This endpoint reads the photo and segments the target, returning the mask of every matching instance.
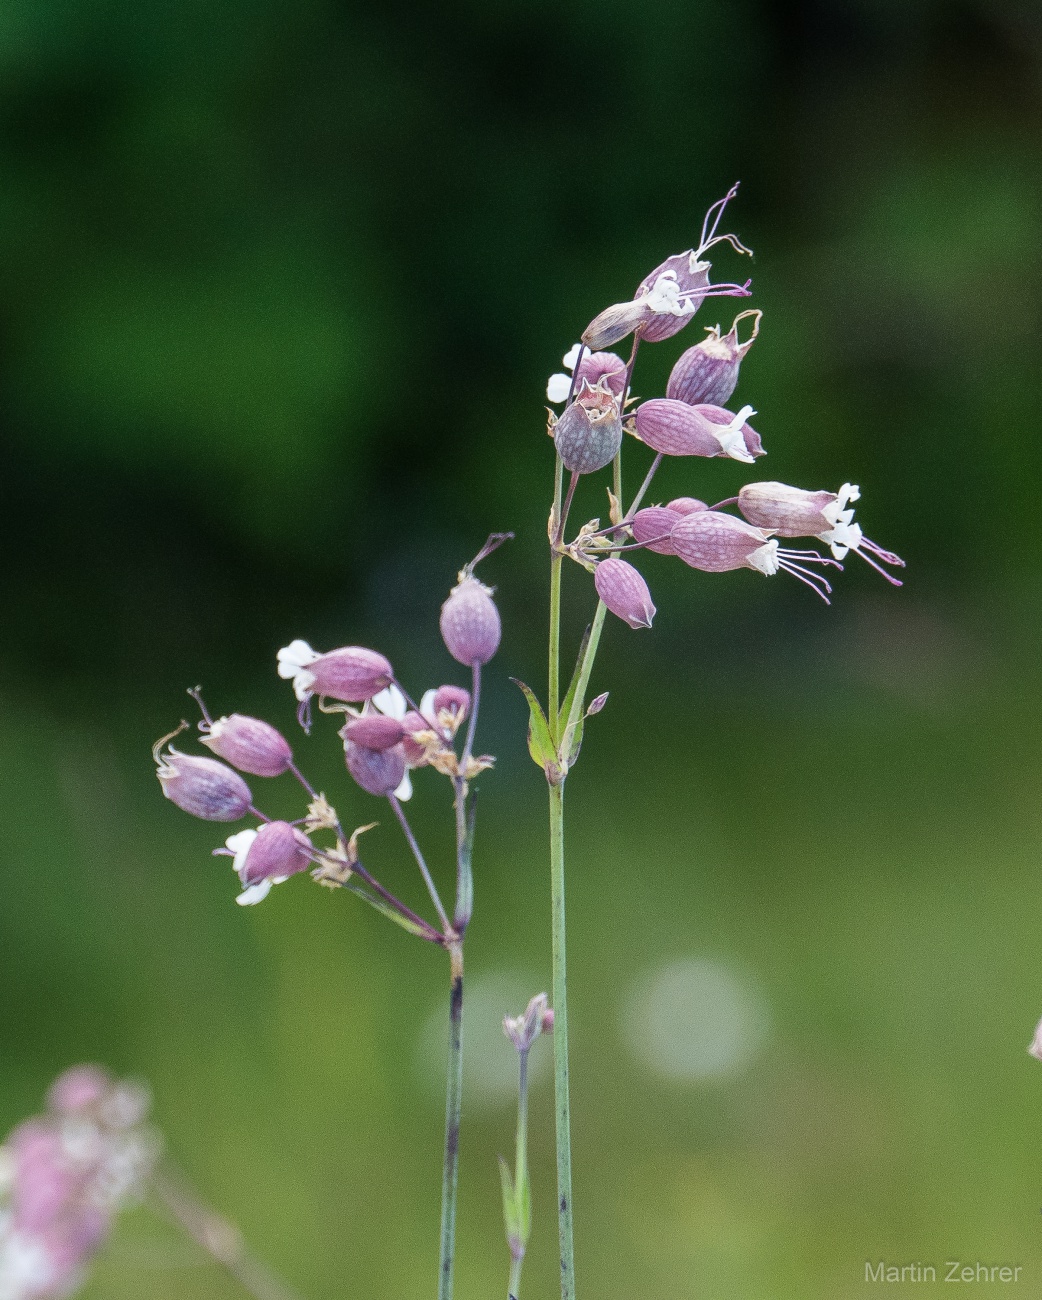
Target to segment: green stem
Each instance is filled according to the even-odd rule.
[[[585,697],[597,652],[606,614],[606,605],[599,601],[590,630],[590,635],[585,648],[569,717],[561,720],[561,734],[566,736],[569,727],[577,725],[585,708]]]
[[[560,620],[562,567],[563,557],[557,550],[563,530],[563,521],[561,514],[563,499],[563,464],[559,456],[556,462],[554,506],[552,517],[554,524],[552,530],[551,549],[550,612],[548,686],[548,721],[552,739],[556,744],[559,739],[560,669]]]
[[[463,1001],[463,955],[461,942],[449,946],[451,970],[447,1078],[446,1087],[446,1132],[443,1170],[438,1300],[452,1300],[453,1287],[454,1253],[458,1174],[458,1154],[462,1101],[462,1023]]]
[[[563,782],[549,786],[550,836],[552,900],[554,1044],[556,1137],[559,1234],[562,1300],[572,1300],[575,1294],[571,1162],[566,959],[565,942],[564,817],[564,788]]]
[[[512,1258],[510,1272],[508,1287],[508,1294],[509,1300],[518,1300],[520,1288],[520,1280],[523,1261],[523,1256]]]
[[[514,1184],[518,1202],[519,1214],[527,1215],[531,1202],[527,1156],[528,1114],[528,1049],[519,1052],[519,1076],[518,1109],[514,1175]],[[530,1224],[525,1220],[521,1225],[522,1239],[511,1245],[511,1265],[509,1283],[509,1300],[519,1300],[521,1273],[525,1255]]]

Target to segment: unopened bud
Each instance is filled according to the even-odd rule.
[[[680,497],[667,502],[667,508],[680,514],[685,515],[709,509],[708,505],[701,500],[689,497]]]
[[[706,339],[682,354],[671,372],[666,391],[666,396],[693,405],[708,403],[723,407],[733,393],[737,384],[741,362],[757,335],[762,312],[755,310],[742,313],[736,318],[728,334],[721,337],[719,325],[708,328]],[[738,343],[738,322],[749,316],[754,318],[752,335],[745,343]]]
[[[228,766],[214,759],[182,754],[171,747],[161,757],[154,749],[154,757],[158,765],[157,775],[165,796],[186,812],[201,819],[221,822],[237,820],[245,815],[252,803],[252,795],[243,778]]]
[[[647,319],[650,314],[646,304],[637,300],[612,305],[600,313],[588,326],[582,336],[582,342],[594,353],[611,346],[625,338]]]
[[[432,734],[431,723],[418,712],[410,710],[401,720],[404,733],[402,741],[403,749],[408,766],[414,768],[425,765],[429,760],[427,746],[416,738],[419,733]]]
[[[495,655],[501,640],[501,620],[490,589],[468,574],[459,582],[441,608],[440,629],[445,644],[451,655],[459,662],[469,667],[485,664]]]
[[[682,513],[669,507],[655,506],[641,509],[633,516],[630,525],[634,540],[648,549],[663,555],[675,555],[670,535],[672,529],[682,516]]]
[[[278,672],[281,677],[293,680],[295,694],[301,702],[316,694],[349,703],[364,702],[391,684],[394,675],[391,664],[382,654],[362,647],[343,647],[324,654],[317,653],[304,641],[296,640],[278,652]]]
[[[384,750],[374,750],[348,742],[345,746],[345,758],[348,771],[357,784],[368,793],[379,796],[391,796],[401,784],[406,772],[406,760],[403,746],[399,744]]]
[[[548,1001],[546,993],[540,993],[531,999],[524,1013],[517,1017],[504,1016],[503,1031],[520,1053],[527,1052],[541,1032],[550,1032],[544,1028],[548,1015],[552,1029],[553,1013],[548,1007]]]
[[[361,718],[351,720],[337,733],[345,740],[369,749],[382,751],[388,749],[402,741],[405,731],[402,723],[393,718],[381,715],[372,714]]]
[[[595,586],[600,598],[610,611],[627,623],[632,628],[650,628],[656,611],[647,584],[637,570],[625,561],[612,557],[598,563],[594,576]]]
[[[443,713],[448,714],[453,720],[456,727],[465,719],[469,711],[471,701],[470,692],[464,688],[453,685],[445,685],[438,688],[434,693],[432,702],[435,715],[439,716]]]
[[[619,404],[615,395],[605,384],[594,388],[584,382],[577,398],[562,414],[554,426],[554,442],[563,464],[570,471],[582,474],[591,473],[603,468],[613,460],[621,445],[623,433]]]
[[[605,384],[616,397],[621,397],[625,386],[627,363],[615,353],[599,351],[600,352],[585,352],[579,364],[576,379],[577,386],[581,386],[584,381],[591,387]]]
[[[239,714],[218,718],[208,726],[208,734],[201,736],[201,743],[237,769],[258,776],[273,777],[284,773],[292,764],[292,751],[287,741],[278,730],[263,720]]]
[[[541,1032],[545,1034],[551,1034],[554,1028],[555,1016],[554,1009],[548,1007],[543,1014],[541,1025]]]

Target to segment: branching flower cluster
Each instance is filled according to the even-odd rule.
[[[108,1238],[118,1212],[140,1198],[158,1151],[158,1138],[146,1122],[149,1105],[148,1092],[135,1082],[114,1080],[98,1067],[82,1066],[66,1071],[51,1086],[46,1112],[15,1127],[0,1151],[0,1300],[38,1300],[69,1295],[81,1286],[88,1263]]]
[[[901,584],[882,565],[903,567],[903,560],[866,538],[853,516],[860,489],[847,482],[837,492],[810,491],[771,481],[748,483],[734,496],[711,507],[695,497],[682,496],[662,505],[641,507],[663,457],[726,457],[751,465],[765,453],[760,436],[748,421],[757,412],[748,404],[733,412],[726,406],[737,386],[741,363],[758,334],[762,315],[757,309],[738,314],[726,336],[717,325],[709,328],[706,339],[682,353],[670,375],[665,396],[639,402],[628,395],[638,343],[666,340],[685,326],[708,296],[748,296],[750,285],[712,285],[704,252],[723,241],[742,254],[750,252],[735,236],[715,233],[734,189],[708,212],[698,248],[668,259],[645,278],[631,303],[613,305],[597,316],[563,360],[571,375],[555,374],[547,385],[548,400],[565,406],[559,415],[551,411],[548,426],[564,469],[572,474],[562,514],[567,515],[578,477],[606,468],[620,453],[624,435],[630,434],[655,453],[646,477],[624,517],[616,495],[610,497],[610,526],[602,530],[597,519],[584,526],[571,542],[564,542],[561,516],[551,517],[551,542],[566,555],[593,573],[597,592],[609,610],[634,628],[650,627],[656,609],[645,581],[633,565],[617,556],[619,551],[641,548],[676,557],[693,568],[713,574],[746,567],[770,577],[783,570],[804,583],[827,602],[833,588],[815,566],[840,569],[848,552],[857,554],[896,586]],[[604,348],[634,334],[633,354],[628,362]],[[778,539],[802,539],[824,542],[830,553],[781,545]],[[750,337],[739,342],[739,325],[751,319]]]

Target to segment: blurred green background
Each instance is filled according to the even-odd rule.
[[[1039,930],[1042,758],[1041,586],[1042,14],[1032,0],[885,0],[401,3],[7,0],[0,10],[0,609],[0,974],[0,1120],[5,1128],[37,1107],[50,1077],[82,1058],[149,1078],[169,1145],[198,1185],[305,1296],[430,1297],[436,1272],[444,961],[350,899],[295,880],[245,912],[214,849],[231,828],[194,823],[159,796],[148,747],[191,710],[182,690],[203,681],[213,710],[262,713],[294,735],[298,757],[354,825],[382,815],[344,776],[332,725],[300,738],[273,653],[291,638],[378,645],[416,689],[461,677],[437,639],[436,614],[457,569],[492,528],[519,534],[484,570],[498,586],[506,639],[490,674],[482,744],[501,760],[482,784],[475,921],[468,947],[470,1057],[463,1146],[458,1296],[505,1294],[495,1153],[511,1148],[510,1054],[497,1022],[550,982],[544,788],[523,747],[524,709],[509,674],[542,685],[551,447],[544,434],[544,381],[588,320],[697,235],[706,205],[742,179],[729,224],[756,250],[753,302],[767,313],[736,397],[754,405],[769,456],[756,473],[816,488],[859,481],[866,532],[910,562],[902,591],[852,561],[831,610],[786,579],[698,575],[656,555],[642,562],[660,610],[650,635],[611,625],[593,685],[612,692],[568,788],[578,1288],[598,1300],[847,1300],[869,1294],[864,1261],[1020,1263],[1022,1292],[1042,1287],[1042,1068],[1023,1051],[1042,1008]],[[89,1297],[234,1297],[236,1288],[135,1212],[94,1272]],[[524,1294],[552,1297],[556,1278],[548,1060],[533,1097],[536,1224]],[[643,350],[635,390],[654,396],[679,352],[746,304],[714,301],[678,339]],[[728,496],[749,475],[731,462],[675,462],[654,495]],[[413,809],[438,874],[448,880],[450,843],[444,783],[421,772]],[[423,903],[387,815],[365,842],[370,868]],[[593,606],[588,579],[568,574],[568,635],[576,637]],[[291,790],[257,781],[272,812],[296,810]],[[583,485],[578,517],[604,512],[601,483]],[[716,278],[748,272],[724,250]]]

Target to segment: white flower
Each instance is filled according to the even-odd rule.
[[[260,902],[267,896],[271,889],[273,884],[278,882],[268,878],[248,887],[235,897],[236,903],[243,906],[249,906]]]
[[[861,527],[853,522],[855,511],[848,505],[860,499],[859,486],[845,483],[837,495],[836,500],[823,508],[822,513],[827,522],[833,525],[830,529],[818,534],[818,538],[829,545],[835,558],[842,560],[850,550],[858,550],[864,539]]]
[[[278,673],[281,678],[293,680],[294,692],[298,700],[305,701],[311,693],[310,689],[315,680],[314,674],[308,671],[308,666],[321,656],[303,639],[296,639],[277,652]]]
[[[676,272],[671,269],[662,273],[643,297],[644,304],[655,313],[681,316],[693,314],[695,307],[689,294],[682,294]],[[696,270],[698,266],[707,264],[696,264],[692,271]]]
[[[247,829],[228,837],[225,843],[233,858],[233,868],[238,875],[243,870],[249,850],[258,835],[258,831],[253,829]]]
[[[749,452],[745,442],[742,430],[747,420],[757,412],[750,406],[746,404],[734,417],[727,426],[711,426],[713,433],[717,438],[725,455],[731,458],[751,464],[755,459]]]
[[[550,376],[547,386],[547,399],[552,403],[561,403],[567,401],[572,388],[572,375],[583,347],[581,343],[576,343],[565,355],[561,361],[569,372],[568,374],[556,373]]]
[[[772,538],[762,546],[753,551],[748,555],[746,563],[767,576],[774,576],[780,568],[779,545],[778,540]]]

